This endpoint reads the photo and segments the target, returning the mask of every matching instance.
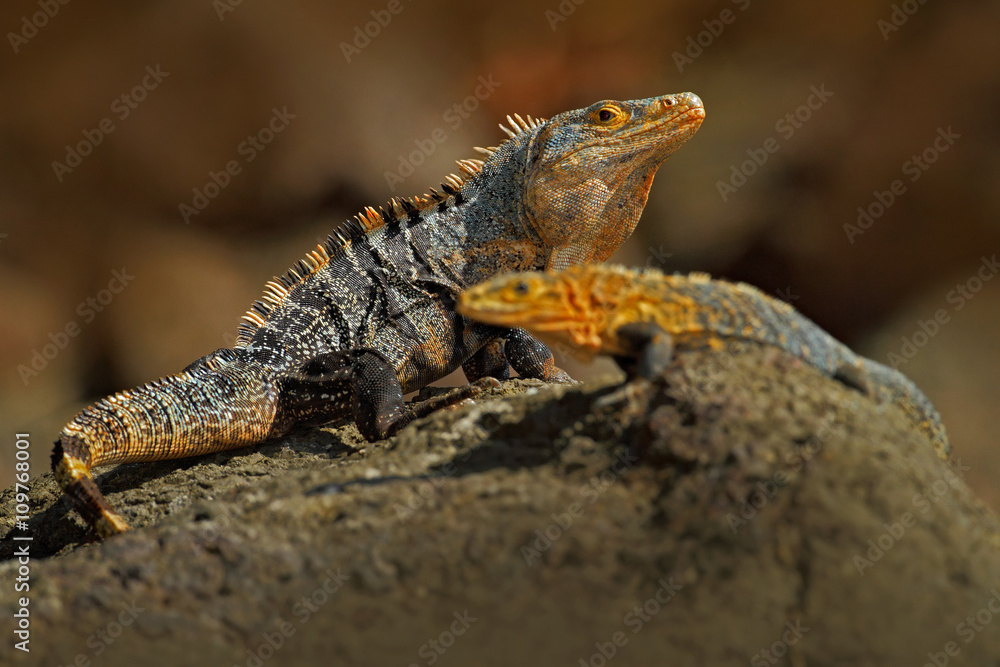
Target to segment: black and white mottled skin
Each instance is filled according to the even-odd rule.
[[[257,443],[288,431],[294,424],[320,424],[351,416],[367,439],[383,439],[430,410],[475,394],[485,384],[508,376],[511,365],[520,375],[554,381],[570,381],[554,364],[550,350],[523,330],[498,328],[469,321],[454,311],[461,290],[503,272],[558,268],[605,259],[632,232],[639,218],[657,167],[696,131],[705,115],[700,99],[691,93],[626,102],[605,101],[546,120],[510,118],[509,139],[498,147],[481,150],[488,159],[459,161],[463,176],[450,175],[439,192],[406,200],[396,199],[377,211],[368,207],[283,276],[269,281],[263,298],[245,314],[235,347],[210,353],[179,374],[103,399],[80,413],[62,432],[53,453],[53,468],[60,485],[101,537],[128,529],[125,521],[112,511],[91,478],[90,467],[104,464],[185,457]],[[461,366],[472,384],[433,401],[407,406],[402,396],[446,375]]]

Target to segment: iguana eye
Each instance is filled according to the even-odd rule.
[[[620,124],[627,119],[627,114],[619,106],[612,104],[605,104],[591,114],[591,119],[595,124],[607,127],[612,127]]]
[[[528,296],[530,289],[528,283],[524,281],[520,281],[515,285],[513,289],[514,293],[520,296]]]

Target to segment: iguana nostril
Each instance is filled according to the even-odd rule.
[[[679,97],[683,98],[689,107],[694,108],[703,108],[703,103],[699,96],[693,93],[688,92],[681,95]]]

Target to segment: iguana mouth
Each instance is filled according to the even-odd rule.
[[[681,144],[697,130],[706,117],[705,108],[701,106],[700,99],[696,98],[698,104],[689,104],[687,108],[665,116],[646,124],[639,124],[635,127],[622,131],[613,131],[598,140],[589,142],[563,154],[564,159],[590,147],[597,145],[609,145],[626,142],[637,136],[654,134],[660,131],[663,127],[675,124],[676,128],[665,137],[671,139],[671,143]]]

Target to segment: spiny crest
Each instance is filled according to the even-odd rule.
[[[371,229],[383,224],[381,216],[389,215],[383,207],[376,211],[369,206],[364,211],[342,224],[313,250],[309,252],[283,275],[267,282],[262,297],[253,303],[251,307],[243,316],[238,326],[235,347],[244,347],[248,345],[257,329],[262,326],[269,315],[288,295],[293,287],[324,266],[355,239],[365,234]],[[402,210],[402,206],[396,198],[389,205],[392,210]],[[381,221],[375,224],[376,216]]]
[[[536,119],[528,115],[526,120],[521,118],[520,114],[514,114],[512,118],[511,114],[507,116],[507,120],[511,128],[509,128],[501,123],[499,126],[502,131],[507,134],[509,138],[513,138],[519,134],[542,126],[546,121],[546,119]]]
[[[245,347],[273,311],[288,295],[293,288],[324,266],[355,239],[374,230],[400,220],[420,216],[426,210],[437,207],[451,198],[455,198],[455,205],[461,203],[461,190],[467,179],[481,173],[485,160],[473,158],[455,161],[461,174],[448,174],[440,185],[441,191],[431,188],[425,194],[407,198],[395,197],[377,210],[369,206],[339,227],[321,244],[293,266],[282,276],[274,278],[266,283],[264,293],[243,316],[238,326],[235,347]],[[541,126],[546,121],[528,116],[526,120],[515,114],[506,118],[512,129],[499,125],[510,138]],[[500,146],[485,148],[475,147],[489,159]]]
[[[513,139],[521,134],[541,127],[549,120],[545,118],[534,118],[527,114],[527,121],[518,114],[507,115],[508,127],[502,123],[498,124],[500,128],[509,138],[500,144],[502,145]],[[501,146],[483,147],[476,147],[473,149],[483,154],[488,158],[498,151]]]

